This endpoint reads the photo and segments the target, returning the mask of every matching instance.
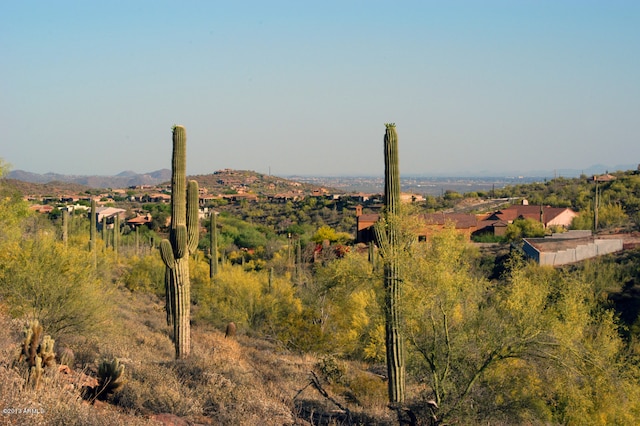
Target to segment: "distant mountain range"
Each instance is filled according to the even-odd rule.
[[[81,185],[91,188],[125,188],[144,185],[155,185],[171,181],[171,170],[163,169],[155,171],[141,174],[133,171],[124,171],[114,176],[101,176],[69,175],[53,173],[40,174],[19,170],[14,170],[8,173],[7,178],[29,183],[42,184],[57,182]],[[421,180],[434,180],[434,185],[429,185],[439,188],[443,187],[442,179],[448,180],[456,178],[462,178],[467,186],[469,179],[478,178],[484,181],[501,186],[515,183],[509,179],[543,179],[557,177],[577,177],[583,174],[587,176],[609,172],[635,170],[639,165],[619,165],[612,167],[599,164],[581,170],[575,169],[538,170],[525,172],[500,172],[482,171],[470,173],[448,174],[407,174],[403,175],[403,181],[410,181],[414,178]],[[311,176],[288,176],[285,180],[293,179],[297,181],[318,186],[326,186],[350,191],[372,191],[381,190],[382,185],[381,176],[360,177],[356,176],[333,177]],[[425,192],[424,187],[417,192]],[[455,190],[464,189],[455,187]],[[198,175],[203,180],[204,176]],[[404,185],[412,186],[405,182]],[[426,185],[416,185],[420,187]]]
[[[155,171],[141,174],[131,171],[124,171],[114,176],[90,176],[68,175],[53,173],[40,174],[19,170],[14,170],[8,173],[7,178],[12,179],[19,180],[24,182],[46,184],[45,183],[57,182],[72,183],[82,185],[93,188],[125,188],[133,186],[148,185],[156,185],[161,183],[170,181],[171,177],[171,170],[167,169],[162,169]]]

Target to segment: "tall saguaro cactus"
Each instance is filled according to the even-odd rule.
[[[97,215],[96,206],[96,200],[92,198],[91,202],[90,213],[90,249],[92,252],[96,250],[97,218],[96,220]]]
[[[94,270],[97,268],[97,249],[96,245],[97,241],[97,211],[96,200],[92,198],[91,202],[91,206],[90,221],[91,219],[90,228],[90,249],[92,253]]]
[[[119,238],[120,236],[120,218],[118,213],[116,213],[114,217],[113,239],[113,244],[114,254],[117,260],[120,240]]]
[[[213,209],[211,213],[210,228],[210,278],[214,278],[218,271],[218,255],[217,232],[217,220],[216,218],[217,214]]]
[[[106,216],[103,216],[102,221],[102,226],[101,235],[104,245],[105,250],[108,246],[108,242],[107,225],[107,220]]]
[[[405,397],[405,375],[404,342],[401,329],[400,307],[401,299],[401,276],[399,255],[401,251],[399,236],[400,185],[399,174],[398,141],[395,124],[385,124],[386,128],[384,140],[385,178],[384,192],[385,212],[383,221],[378,222],[375,227],[376,237],[383,262],[384,284],[385,297],[384,298],[386,359],[387,363],[389,400],[393,404],[403,404]]]
[[[69,212],[67,209],[63,209],[65,210],[62,210],[62,238],[65,249],[68,245],[68,230],[69,216]]]
[[[167,279],[165,279],[166,291],[167,321],[173,324],[173,337],[177,360],[188,357],[190,350],[190,283],[188,259],[190,254],[196,250],[198,243],[198,185],[196,181],[186,182],[186,132],[184,126],[174,126],[173,131],[172,177],[171,182],[172,191],[171,200],[171,222],[169,239],[162,240],[160,247],[161,256],[166,268]]]

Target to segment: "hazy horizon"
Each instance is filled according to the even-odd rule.
[[[599,164],[581,169],[568,169],[517,171],[495,171],[455,172],[435,174],[421,173],[401,173],[401,179],[423,178],[444,179],[466,178],[471,179],[507,179],[530,178],[577,177],[583,174],[587,175],[621,171],[636,170],[640,165],[619,165],[611,167]],[[355,174],[347,172],[336,174],[270,174],[248,169],[230,169],[239,171],[241,170],[275,176],[288,179],[295,178],[341,178],[352,179],[363,178],[380,179],[384,177],[384,173],[368,174]],[[41,173],[9,167],[9,174],[24,172],[36,174],[41,176],[52,175],[75,177],[115,177],[125,174],[132,174],[141,175],[164,171],[170,172],[170,168],[144,171],[126,170],[111,174],[84,174],[57,172],[52,171]],[[218,171],[231,168],[223,168],[202,173],[187,173],[187,175],[203,175],[212,174]]]
[[[640,3],[631,1],[436,1],[208,2],[135,1],[61,2],[1,2],[0,7],[0,52],[3,58],[0,85],[0,114],[5,128],[0,157],[18,171],[83,175],[113,175],[127,169],[142,173],[171,167],[171,126],[185,124],[188,137],[188,174],[206,174],[225,167],[281,176],[376,176],[382,174],[384,122],[396,122],[399,137],[400,165],[402,175],[473,175],[490,169],[507,173],[580,169],[596,164],[618,165],[640,163],[639,123],[640,99],[640,41]]]

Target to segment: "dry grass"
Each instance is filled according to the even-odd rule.
[[[4,408],[30,408],[38,414],[2,414],[0,424],[55,425],[121,425],[156,424],[154,415],[168,413],[194,424],[236,425],[241,424],[282,425],[305,424],[393,424],[394,415],[386,408],[386,384],[378,377],[364,371],[366,366],[345,362],[345,380],[339,384],[323,382],[322,386],[337,403],[349,411],[344,411],[309,384],[312,370],[318,371],[319,359],[312,355],[298,355],[283,351],[276,345],[266,341],[246,337],[226,338],[221,330],[198,326],[192,329],[192,355],[188,360],[178,361],[173,360],[174,351],[160,299],[147,294],[137,294],[122,290],[119,294],[120,303],[115,307],[111,321],[100,334],[88,339],[66,336],[60,338],[61,343],[75,352],[75,369],[94,376],[100,360],[118,357],[125,366],[126,385],[105,404],[92,405],[81,399],[79,390],[70,390],[68,384],[55,373],[49,373],[45,383],[37,390],[24,388],[24,379],[12,362],[18,349],[20,326],[0,311],[0,400]]]
[[[79,390],[70,388],[68,381],[64,380],[55,369],[46,372],[39,387],[35,389],[25,386],[26,370],[24,366],[16,365],[14,361],[19,351],[21,325],[19,321],[11,321],[0,305],[0,384],[0,403],[2,411],[0,415],[0,425],[86,425],[105,426],[146,425],[151,424],[149,420],[144,418],[128,415],[122,411],[108,405],[100,407],[93,406],[81,399]]]

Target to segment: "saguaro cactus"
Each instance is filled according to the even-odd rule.
[[[96,203],[95,199],[91,199],[90,221],[91,219],[90,228],[90,250],[95,252],[96,248],[97,228],[97,221]]]
[[[102,221],[102,225],[101,236],[104,243],[104,248],[107,248],[108,246],[108,241],[107,224],[107,220],[106,216],[103,216]]]
[[[120,218],[118,213],[116,213],[114,217],[113,239],[113,244],[114,254],[117,259],[118,256],[119,241],[120,231]]]
[[[405,376],[404,343],[401,330],[400,305],[401,295],[401,283],[399,255],[401,250],[399,240],[398,217],[400,206],[400,193],[398,147],[398,141],[395,124],[385,124],[386,128],[384,141],[385,177],[384,194],[385,210],[384,219],[376,224],[375,230],[381,256],[383,260],[384,285],[385,295],[384,299],[386,360],[387,362],[389,399],[392,404],[403,404],[405,397]]]
[[[375,245],[373,241],[370,241],[368,245],[368,260],[370,263],[373,270],[377,269],[376,268],[376,260],[377,254],[375,250]]]
[[[218,258],[217,235],[217,218],[216,220],[217,213],[214,211],[211,212],[210,231],[210,278],[212,278],[217,274],[218,270]]]
[[[90,227],[90,249],[92,253],[93,263],[94,269],[98,268],[97,267],[97,245],[96,247],[97,241],[97,213],[96,200],[92,198],[91,203],[91,209],[90,218],[91,222]]]
[[[62,238],[64,246],[67,247],[68,245],[68,228],[69,216],[69,212],[67,209],[63,209],[65,210],[62,210]]]
[[[186,174],[186,132],[184,126],[174,126],[173,133],[171,216],[171,222],[169,239],[164,239],[159,246],[162,259],[166,267],[167,278],[165,279],[167,316],[168,322],[173,325],[173,337],[177,359],[187,358],[190,352],[190,283],[188,259],[190,254],[196,250],[198,243],[198,185],[196,181],[190,181],[187,189]]]

